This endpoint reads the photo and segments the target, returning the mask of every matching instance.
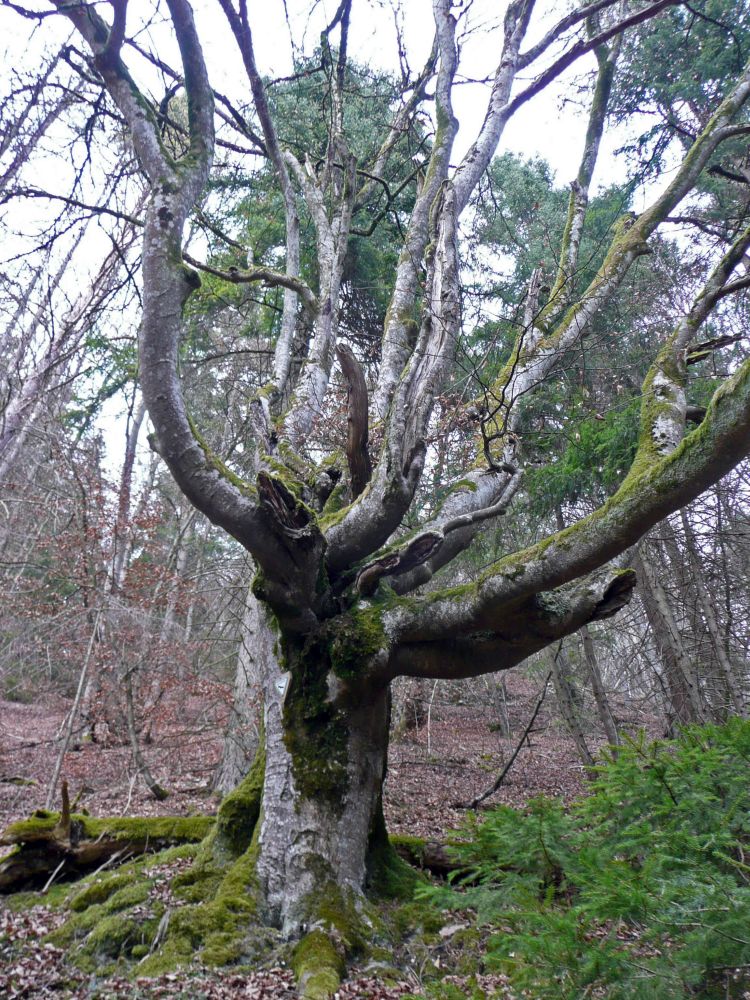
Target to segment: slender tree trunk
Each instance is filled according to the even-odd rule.
[[[687,555],[692,578],[696,589],[699,604],[715,657],[720,669],[726,696],[731,710],[741,716],[744,711],[744,701],[741,689],[732,664],[725,648],[720,631],[718,614],[715,603],[706,583],[702,568],[695,536],[684,509],[679,512],[685,537]]]
[[[160,631],[160,638],[161,642],[167,642],[174,637],[177,618],[177,608],[179,601],[181,587],[187,566],[188,558],[188,551],[191,539],[190,530],[180,533],[174,564],[174,570],[172,578],[169,582],[165,609]]]
[[[666,595],[644,546],[640,546],[634,564],[641,582],[641,597],[658,652],[662,661],[673,717],[672,721],[677,723],[706,722],[707,714],[702,700],[697,673],[685,650],[681,635],[675,621]]]
[[[58,754],[48,790],[45,808],[50,809],[54,799],[58,780],[70,742],[76,718],[79,712],[97,636],[101,614],[98,610],[94,621],[90,638],[80,675],[75,698],[65,722],[61,745]]]
[[[565,725],[574,739],[579,756],[584,765],[591,767],[594,763],[594,759],[587,745],[583,729],[580,713],[580,697],[576,691],[571,675],[571,668],[569,660],[561,642],[556,649],[550,648],[549,653],[549,658],[557,700]]]
[[[594,641],[587,626],[585,626],[580,630],[582,636],[584,653],[598,714],[610,745],[615,747],[620,741],[616,725],[602,677],[595,651]]]
[[[225,737],[222,758],[216,776],[215,789],[224,794],[235,788],[247,773],[257,751],[260,737],[261,697],[263,671],[266,664],[275,657],[276,637],[266,621],[262,606],[249,589],[246,597],[240,632],[237,666],[230,719]]]
[[[147,761],[141,749],[137,731],[132,680],[133,669],[126,669],[123,681],[127,727],[135,764],[150,791],[158,801],[163,801],[170,795],[167,790],[160,785],[153,776]]]
[[[391,720],[393,732],[398,734],[411,730],[418,730],[427,722],[428,708],[432,686],[427,678],[400,678],[392,687],[392,701]]]
[[[130,416],[126,437],[125,453],[121,474],[118,501],[118,511],[115,532],[110,588],[114,594],[120,593],[123,586],[132,547],[131,509],[133,476],[138,439],[146,413],[145,406],[142,400],[133,409]]]

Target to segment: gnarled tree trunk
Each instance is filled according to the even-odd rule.
[[[364,892],[368,841],[377,820],[386,761],[388,730],[388,697],[385,685],[363,692],[352,689],[332,670],[325,637],[312,637],[302,644],[280,640],[286,654],[280,662],[271,658],[264,663],[265,731],[266,765],[259,844],[258,875],[268,920],[293,938],[305,932],[319,916],[321,902],[332,895],[346,899]]]

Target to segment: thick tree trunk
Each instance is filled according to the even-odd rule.
[[[349,700],[347,686],[330,668],[326,644],[322,638],[309,638],[301,645],[281,639],[285,659],[268,658],[264,664],[266,764],[257,871],[268,923],[281,927],[287,937],[298,937],[326,918],[322,909],[356,907],[365,886],[368,843],[379,818],[380,797],[386,761],[388,730],[388,700],[386,687]]]

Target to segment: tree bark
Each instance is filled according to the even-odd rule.
[[[259,746],[260,736],[262,674],[265,666],[274,658],[275,635],[267,622],[261,605],[249,589],[246,598],[241,625],[235,682],[229,723],[224,740],[223,752],[215,782],[215,789],[225,795],[236,787],[248,772]]]
[[[550,649],[549,658],[553,680],[559,708],[565,724],[575,743],[580,758],[583,764],[588,767],[593,766],[594,760],[586,742],[580,714],[580,697],[575,688],[571,673],[571,666],[561,641],[556,650]]]
[[[376,824],[386,761],[388,726],[387,690],[384,686],[357,696],[332,671],[324,637],[309,638],[302,644],[280,637],[284,661],[271,658],[263,662],[264,718],[266,761],[257,871],[267,919],[290,937],[300,936],[315,922],[322,900],[334,896],[345,905],[360,899],[365,886],[368,842]]]
[[[718,611],[705,579],[694,532],[684,509],[681,509],[680,515],[685,537],[686,548],[692,580],[695,586],[701,611],[714,653],[720,669],[729,711],[741,716],[744,711],[744,700],[740,684],[723,642],[720,631]]]
[[[584,626],[580,631],[583,641],[584,655],[600,720],[608,739],[610,746],[617,746],[620,742],[619,735],[602,677],[595,651],[594,642],[588,627]]]
[[[665,680],[670,699],[674,723],[705,722],[707,717],[700,690],[698,676],[684,648],[681,636],[662,586],[646,552],[644,546],[640,546],[634,563],[642,582],[641,597],[644,607],[664,669]]]

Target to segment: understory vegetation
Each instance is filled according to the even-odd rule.
[[[556,799],[539,797],[523,811],[502,806],[466,824],[452,850],[463,867],[451,886],[420,886],[417,894],[439,908],[475,911],[478,923],[488,930],[486,966],[507,975],[512,986],[539,1000],[575,1000],[586,997],[632,1000],[743,997],[750,986],[750,784],[750,722],[736,719],[722,726],[687,727],[675,741],[648,742],[642,737],[629,740],[596,771],[590,793],[566,809]]]
[[[449,853],[456,868],[448,882],[417,875],[388,851],[379,853],[365,919],[373,933],[368,944],[349,937],[362,918],[327,915],[338,930],[339,947],[323,957],[314,951],[315,932],[295,949],[262,929],[254,916],[252,894],[232,886],[233,873],[248,861],[244,855],[220,872],[215,863],[206,865],[206,848],[217,843],[215,834],[202,848],[187,845],[129,863],[110,873],[96,872],[82,883],[54,885],[46,892],[11,896],[9,910],[24,913],[42,902],[54,912],[42,948],[64,948],[69,974],[60,971],[56,996],[79,996],[83,976],[117,976],[118,991],[128,979],[147,997],[178,978],[164,975],[179,968],[183,986],[218,966],[234,977],[252,973],[263,953],[262,968],[309,967],[304,996],[326,996],[336,989],[324,979],[329,967],[352,959],[380,984],[372,995],[484,1000],[574,1000],[601,996],[614,1000],[743,999],[750,987],[750,784],[750,720],[733,719],[723,725],[686,726],[675,740],[648,741],[643,733],[604,753],[606,761],[592,770],[589,790],[570,804],[540,795],[521,810],[502,805],[484,814],[472,813],[453,839]],[[0,934],[0,958],[10,966],[21,955],[8,926]],[[426,842],[402,836],[393,842],[417,863]],[[207,894],[213,901],[209,912],[194,905]]]

